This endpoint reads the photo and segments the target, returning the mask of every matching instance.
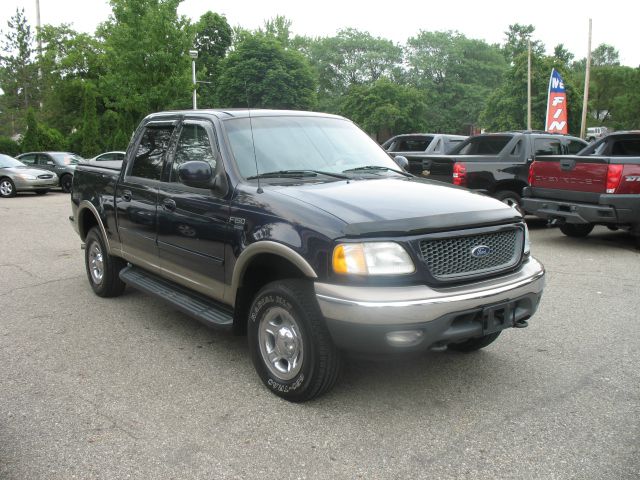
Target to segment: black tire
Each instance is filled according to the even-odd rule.
[[[448,345],[448,349],[460,352],[466,353],[476,351],[485,347],[494,342],[499,336],[501,332],[497,332],[480,337],[471,338],[462,342],[458,343],[451,343]]]
[[[291,402],[302,402],[318,397],[332,388],[338,377],[341,367],[341,358],[332,340],[316,301],[311,283],[299,280],[284,280],[270,283],[261,289],[255,297],[250,308],[248,322],[248,340],[253,363],[258,375],[266,387],[275,394]]]
[[[50,191],[48,190],[37,190],[35,191],[36,195],[44,195],[48,193]]]
[[[16,190],[14,182],[8,177],[0,178],[0,197],[7,198],[16,197]]]
[[[524,215],[524,211],[522,205],[521,196],[517,193],[513,191],[509,190],[503,190],[495,193],[493,197],[510,206],[515,207],[520,213]]]
[[[119,272],[126,266],[126,262],[119,258],[109,255],[101,232],[98,227],[93,227],[89,232],[85,240],[86,245],[85,250],[85,264],[88,280],[94,292],[101,297],[114,297],[122,294],[126,285],[119,277]]]
[[[60,184],[61,188],[64,193],[71,193],[72,187],[73,176],[70,174],[64,174],[60,179]]]
[[[593,230],[594,226],[593,224],[575,224],[565,223],[560,225],[560,231],[565,235],[571,237],[578,238],[582,238],[587,236]]]

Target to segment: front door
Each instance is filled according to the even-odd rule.
[[[157,266],[157,249],[156,245],[157,223],[156,218],[158,187],[162,174],[166,155],[175,126],[175,122],[148,123],[139,138],[138,143],[117,186],[115,198],[118,229],[122,245],[122,249],[127,259],[141,266]]]
[[[185,120],[181,127],[174,152],[159,186],[157,215],[158,221],[158,246],[160,259],[167,269],[175,275],[175,280],[222,301],[224,288],[224,251],[229,222],[229,205],[222,195],[212,188],[198,188],[185,185],[178,176],[178,168],[187,161],[205,161],[209,163],[214,174],[223,168],[216,146],[215,136],[210,122]]]

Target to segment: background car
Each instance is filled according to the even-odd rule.
[[[54,173],[45,170],[30,168],[18,160],[7,155],[0,154],[0,197],[14,197],[18,191],[32,191],[39,195],[46,194],[50,189],[58,186],[58,178]]]
[[[393,137],[382,144],[382,147],[390,153],[406,156],[407,155],[413,155],[417,153],[430,154],[445,154],[467,138],[467,136],[443,134],[401,134]]]
[[[91,163],[109,161],[120,161],[124,160],[126,153],[125,151],[109,151],[111,152],[106,152],[84,161],[87,163]]]
[[[51,171],[57,175],[59,179],[59,185],[64,192],[68,193],[71,191],[73,175],[77,164],[84,160],[83,158],[76,154],[69,152],[28,152],[20,155],[16,158],[26,165],[36,167],[40,169]]]

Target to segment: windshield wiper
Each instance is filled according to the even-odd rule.
[[[262,173],[258,175],[247,177],[248,180],[262,178],[271,178],[294,177],[314,177],[318,175],[323,175],[341,179],[348,179],[349,177],[345,175],[338,173],[328,172],[316,170],[281,170],[279,171],[275,171]]]
[[[343,173],[363,171],[375,172],[378,171],[388,171],[400,174],[407,177],[411,177],[412,175],[406,172],[405,172],[387,167],[382,166],[370,165],[365,166],[357,167],[349,169],[343,171]]]

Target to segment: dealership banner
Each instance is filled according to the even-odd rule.
[[[549,84],[547,111],[545,128],[546,132],[568,134],[566,95],[564,83],[558,71],[552,68]]]

